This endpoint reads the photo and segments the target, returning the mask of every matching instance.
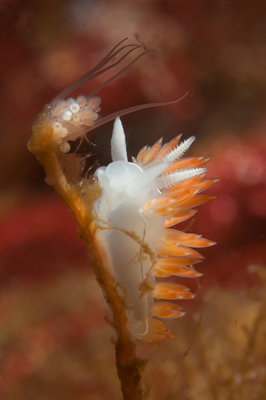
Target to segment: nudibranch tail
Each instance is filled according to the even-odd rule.
[[[196,234],[182,232],[171,227],[195,214],[194,207],[210,200],[211,197],[200,193],[214,184],[216,180],[206,179],[207,170],[204,166],[209,159],[201,157],[181,158],[196,138],[192,137],[180,143],[180,135],[167,144],[162,144],[162,138],[151,147],[145,146],[132,161],[128,161],[125,136],[121,122],[118,117],[115,122],[111,142],[112,162],[107,166],[96,169],[95,176],[101,189],[101,195],[95,203],[93,209],[96,227],[96,241],[106,254],[105,262],[117,281],[126,309],[129,329],[133,338],[151,342],[172,336],[168,329],[159,319],[180,318],[184,313],[176,303],[177,300],[194,299],[194,294],[185,286],[169,281],[168,277],[197,278],[201,276],[192,265],[202,261],[203,257],[196,249],[216,244]]]

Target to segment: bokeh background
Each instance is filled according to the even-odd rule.
[[[197,399],[264,399],[266,391],[265,336],[266,238],[265,233],[266,195],[266,4],[263,0],[72,0],[42,1],[0,0],[0,77],[1,85],[0,108],[0,180],[1,184],[0,215],[0,398],[4,400],[71,400],[92,400],[119,399],[119,384],[116,377],[111,339],[114,333],[105,320],[108,312],[91,271],[86,246],[80,241],[72,216],[44,180],[44,171],[26,147],[34,120],[45,104],[49,103],[57,93],[95,65],[122,38],[143,42],[153,52],[136,63],[133,68],[106,87],[101,94],[104,114],[137,104],[178,98],[188,91],[188,96],[178,104],[154,110],[142,111],[124,119],[126,130],[129,134],[132,156],[142,144],[152,143],[161,136],[168,138],[182,132],[185,138],[194,133],[198,139],[192,150],[193,154],[211,156],[208,176],[222,179],[210,191],[217,199],[201,207],[189,229],[218,242],[217,246],[204,251],[206,258],[198,269],[205,274],[194,286],[198,299],[184,306],[188,314],[181,320],[171,323],[177,338],[154,348],[142,349],[144,355],[152,360],[146,374],[147,381],[152,383],[148,398],[156,400]],[[89,91],[90,83],[81,92]],[[94,85],[102,83],[100,76]]]

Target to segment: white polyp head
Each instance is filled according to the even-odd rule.
[[[76,100],[77,104],[81,107],[85,107],[85,106],[87,102],[87,98],[83,95],[79,95]]]
[[[76,103],[72,103],[74,104],[71,104],[69,108],[71,109],[69,110],[73,113],[72,114],[78,113],[80,110],[80,106]]]
[[[60,142],[68,135],[68,131],[60,122],[56,122],[52,124],[53,130],[53,131],[55,139],[59,142]]]
[[[53,130],[55,131],[59,131],[63,129],[63,127],[61,123],[59,122],[54,122],[52,126],[53,126]]]
[[[70,121],[72,118],[72,112],[70,111],[66,111],[63,115],[63,120],[66,121]]]
[[[69,106],[70,106],[75,103],[75,99],[73,98],[68,98],[66,101],[66,102],[68,105]]]
[[[67,140],[74,139],[81,135],[84,131],[84,127],[88,126],[92,126],[99,117],[98,112],[100,111],[100,107],[101,99],[97,97],[87,98],[81,95],[76,98],[78,99],[68,98],[67,100],[59,99],[55,100],[50,106],[51,114],[51,120],[56,139],[62,140],[63,137]],[[56,124],[60,124],[65,130],[64,133],[61,129],[61,134]]]
[[[64,153],[68,153],[70,151],[71,147],[69,143],[67,142],[65,142],[59,145],[59,147],[61,152]]]

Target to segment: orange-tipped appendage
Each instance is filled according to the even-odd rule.
[[[162,302],[158,302],[153,304],[153,315],[156,317],[161,318],[165,318],[169,319],[178,318],[184,315],[184,313],[181,308],[176,303]]]
[[[192,299],[196,296],[192,293],[191,293],[190,289],[185,286],[173,283],[166,283],[160,282],[155,285],[155,287],[153,293],[154,298],[158,299],[173,300],[188,299]]]

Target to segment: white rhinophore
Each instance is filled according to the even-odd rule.
[[[114,123],[113,132],[111,140],[111,151],[112,161],[117,161],[121,160],[123,161],[127,161],[127,156],[126,143],[124,131],[121,121],[119,117],[117,117]]]

